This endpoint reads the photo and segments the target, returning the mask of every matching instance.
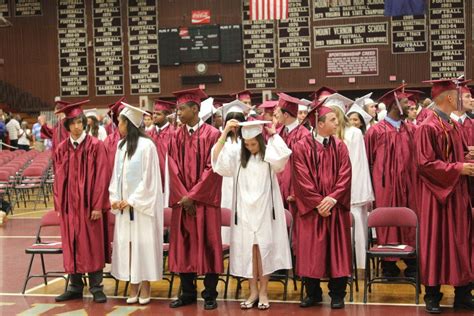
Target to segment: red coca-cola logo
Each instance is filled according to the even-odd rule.
[[[192,13],[192,24],[209,24],[211,19],[210,10],[193,10]]]

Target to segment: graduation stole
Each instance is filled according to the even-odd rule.
[[[446,137],[445,159],[447,161],[449,156],[450,150],[451,152],[450,139],[449,134],[444,125],[443,121],[439,115],[436,111],[433,111],[437,118],[441,126]],[[454,128],[452,129],[456,129],[455,125],[451,123],[448,123]]]

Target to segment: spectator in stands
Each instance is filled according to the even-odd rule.
[[[6,133],[7,132],[6,129],[5,119],[4,117],[3,110],[0,109],[0,151],[2,148],[2,143],[6,142],[5,141]]]
[[[36,150],[40,152],[44,151],[44,139],[41,138],[41,126],[46,123],[46,119],[44,115],[40,115],[37,119],[37,122],[33,125],[32,130],[32,134],[34,142],[34,146]]]
[[[19,115],[15,115],[17,116],[11,118],[9,122],[6,124],[6,128],[9,136],[10,141],[10,145],[13,147],[17,147],[18,145],[19,130],[21,129],[19,121],[21,121],[21,117]],[[12,150],[16,150],[14,149],[12,148]]]

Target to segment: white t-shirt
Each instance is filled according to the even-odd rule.
[[[31,136],[31,130],[29,129],[27,129],[25,133],[23,129],[20,129],[18,135],[21,135],[18,140],[18,145],[30,145],[30,141],[27,136]]]
[[[15,140],[18,139],[18,135],[21,128],[19,122],[15,119],[11,119],[6,126],[7,132],[8,130],[9,137],[11,140]]]

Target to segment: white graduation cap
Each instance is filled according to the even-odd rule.
[[[239,126],[242,126],[241,130],[242,138],[247,140],[255,137],[262,133],[264,124],[272,123],[271,121],[255,120],[251,120],[253,121],[248,121],[239,123]]]
[[[210,97],[205,100],[201,102],[199,116],[204,122],[212,116],[216,111],[216,110],[213,105],[214,98]]]
[[[244,103],[237,99],[229,103],[226,103],[221,107],[222,111],[222,117],[225,121],[227,114],[232,113],[244,113],[244,111],[248,111],[252,109],[252,107]]]
[[[122,115],[128,118],[133,124],[135,127],[139,128],[143,120],[143,115],[147,115],[149,114],[145,111],[139,108],[133,106],[129,104],[122,102],[120,104],[124,105],[124,109],[121,111],[120,115]]]
[[[373,104],[377,104],[372,98],[371,100],[372,92],[370,93],[365,95],[361,97],[356,99],[354,103],[359,105],[360,107],[365,108],[363,107],[369,105]]]
[[[312,102],[306,99],[302,98],[301,100],[300,98],[300,103],[298,105],[298,111],[309,111],[309,106],[310,106]]]
[[[86,117],[93,117],[97,118],[97,108],[92,108],[94,109],[90,109],[84,110],[84,113]]]
[[[372,119],[372,115],[371,117],[359,104],[355,103],[354,103],[350,109],[348,110],[347,115],[348,116],[352,113],[356,113],[360,114],[364,121],[367,127]]]
[[[334,93],[326,98],[324,102],[324,106],[328,107],[335,106],[342,110],[343,114],[344,113],[348,110],[347,109],[353,102],[352,100],[338,93]]]

